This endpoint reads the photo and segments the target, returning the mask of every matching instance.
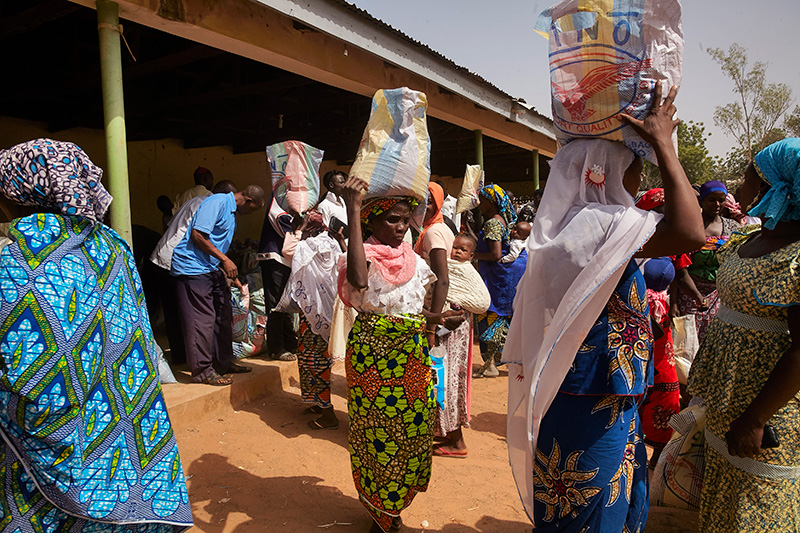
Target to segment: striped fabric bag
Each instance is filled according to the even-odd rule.
[[[647,115],[655,85],[663,80],[662,90],[665,98],[672,85],[680,85],[683,50],[683,37],[681,23],[681,8],[679,0],[562,0],[541,14],[536,26],[537,32],[549,38],[553,119],[559,143],[563,145],[575,138],[602,138],[622,142],[636,153],[656,164],[656,158],[652,147],[617,118],[622,111],[642,120]],[[672,142],[678,143],[675,133]]]
[[[267,159],[270,167],[273,193],[279,206],[289,213],[296,212],[301,214],[317,204],[320,194],[319,168],[323,157],[323,151],[299,141],[286,141],[271,145],[266,148]]]
[[[373,98],[371,114],[350,173],[370,183],[365,198],[389,196],[412,196],[424,204],[427,194],[430,175],[430,143],[426,118],[427,99],[426,94],[405,88],[377,91]]]

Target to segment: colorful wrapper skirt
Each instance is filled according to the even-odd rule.
[[[603,396],[575,395],[559,393],[543,419],[537,441],[536,458],[534,462],[534,515],[535,531],[579,533],[588,531],[633,533],[643,531],[649,508],[647,452],[643,441],[634,397],[610,395]]]
[[[501,364],[501,361],[503,349],[512,317],[508,316],[501,316],[493,312],[488,312],[483,314],[477,315],[477,327],[483,359],[487,364],[483,366],[486,367],[490,361],[494,360],[497,365]]]
[[[456,329],[440,340],[446,350],[445,367],[444,397],[441,406],[437,411],[435,431],[436,436],[442,437],[462,427],[469,427],[470,416],[472,365],[472,350],[473,346],[472,333],[473,328],[471,315],[467,314],[466,320]]]
[[[721,303],[716,287],[716,282],[710,282],[696,276],[691,276],[698,291],[703,297],[707,299],[708,309],[704,310],[698,310],[696,301],[692,297],[687,295],[681,291],[678,291],[678,305],[680,316],[691,315],[695,315],[695,324],[697,329],[698,341],[702,345],[707,329],[716,315]]]
[[[386,531],[390,529],[392,519],[410,504],[416,494],[426,491],[431,472],[433,430],[436,404],[431,381],[431,365],[424,328],[424,317],[417,315],[379,315],[359,313],[350,334],[346,362],[346,372],[348,388],[349,441],[353,478],[359,497],[375,521]]]
[[[662,447],[671,439],[673,431],[669,424],[670,418],[680,411],[680,391],[676,368],[671,330],[668,325],[664,329],[664,335],[654,343],[654,361],[655,365],[654,384],[648,391],[640,411],[646,443],[658,447]]]
[[[301,389],[302,401],[308,403],[313,403],[322,408],[331,407],[331,371],[332,361],[328,352],[328,343],[319,335],[314,334],[305,316],[301,314],[299,327],[298,346],[298,365]]]

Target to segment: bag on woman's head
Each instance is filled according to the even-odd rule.
[[[288,212],[303,213],[315,205],[319,199],[320,191],[319,168],[323,158],[323,151],[299,141],[286,141],[268,146],[266,152],[271,173],[272,187],[273,194],[279,206]]]
[[[655,164],[656,160],[653,148],[617,117],[621,111],[643,120],[648,113],[655,84],[665,79],[662,89],[664,97],[673,85],[680,85],[683,48],[680,4],[678,0],[563,0],[542,13],[535,29],[550,39],[550,63],[553,117],[559,143],[563,145],[576,138],[602,138],[622,142],[631,150]],[[678,143],[675,132],[672,143]]]
[[[396,89],[377,91],[373,98],[371,115],[361,141],[355,161],[349,175],[354,175],[370,184],[364,198],[392,196],[410,196],[420,200],[422,214],[424,214],[430,176],[430,143],[426,119],[427,98],[426,94],[403,87]]]
[[[478,191],[484,186],[484,172],[479,165],[467,165],[463,181],[461,190],[458,196],[456,208],[456,213],[461,213],[473,209],[479,205],[479,195]]]

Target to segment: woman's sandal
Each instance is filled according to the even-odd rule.
[[[306,424],[309,429],[316,430],[335,430],[339,428],[338,420],[335,425],[330,426],[326,426],[322,425],[319,421],[315,419],[310,421]]]
[[[321,414],[322,412],[322,408],[317,405],[313,405],[304,409],[303,414]]]
[[[215,372],[214,371],[211,375],[203,380],[202,383],[214,386],[227,386],[232,384],[233,380],[228,377],[222,376]]]
[[[403,523],[402,519],[399,515],[395,517],[393,517],[390,529],[390,531],[398,531],[403,527]]]

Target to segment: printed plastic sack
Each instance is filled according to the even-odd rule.
[[[686,315],[679,317],[673,317],[672,322],[673,344],[677,374],[680,383],[686,385],[690,367],[699,348],[699,343],[694,315]]]
[[[623,111],[642,120],[648,112],[655,84],[661,80],[664,98],[672,86],[680,84],[683,47],[680,4],[678,0],[563,0],[541,14],[535,30],[544,35],[549,32],[552,111],[558,140],[562,145],[576,138],[602,138],[622,142],[638,154],[656,164],[654,150],[628,126],[619,121],[617,115]],[[677,136],[672,140],[677,146]]]
[[[362,138],[355,161],[349,172],[370,184],[365,198],[388,196],[412,196],[424,204],[427,196],[430,173],[430,143],[426,119],[427,98],[425,94],[405,88],[377,91],[373,98],[371,114]]]
[[[287,141],[271,145],[266,148],[267,159],[270,166],[272,183],[272,191],[280,207],[289,212],[303,213],[315,205],[319,199],[320,191],[319,169],[323,156],[323,151],[299,141]]]
[[[685,509],[696,511],[699,509],[703,480],[705,457],[704,445],[705,441],[704,433],[706,425],[706,409],[704,405],[694,405],[672,416],[668,423],[674,430],[672,437],[663,449],[651,478],[650,489],[650,500],[652,505]]]
[[[462,187],[457,199],[456,209],[456,213],[461,213],[465,211],[473,209],[479,205],[479,198],[478,191],[484,186],[484,172],[479,165],[467,165]]]

